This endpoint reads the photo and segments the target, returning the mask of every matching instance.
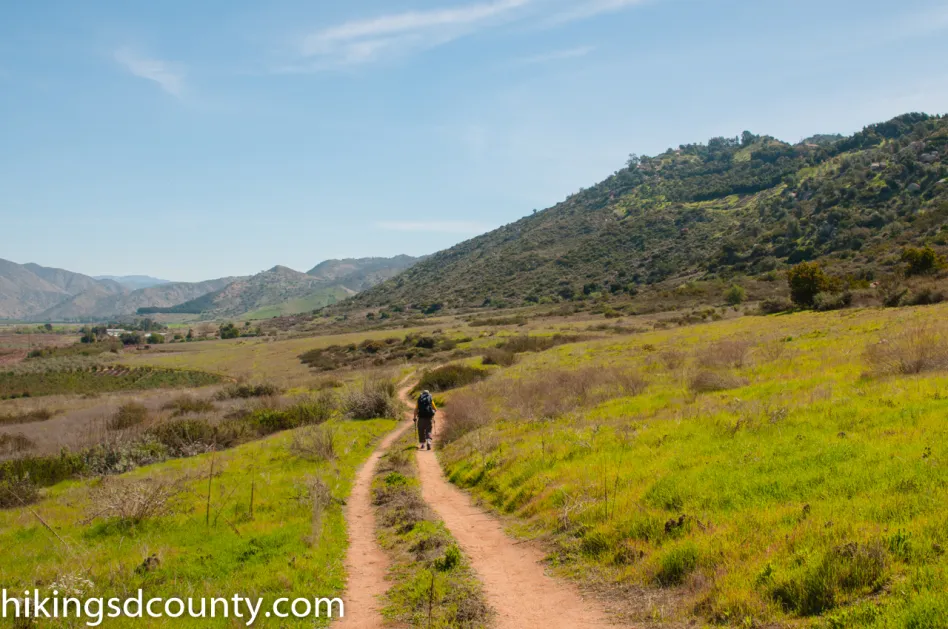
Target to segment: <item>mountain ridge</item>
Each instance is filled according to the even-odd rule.
[[[328,310],[330,314],[377,308],[429,309],[515,306],[548,301],[566,301],[613,293],[636,294],[638,287],[692,277],[732,277],[742,274],[764,274],[804,260],[817,260],[868,283],[874,275],[892,271],[904,246],[926,244],[945,250],[948,243],[948,118],[923,114],[906,114],[838,140],[829,135],[813,136],[818,142],[792,144],[746,132],[738,138],[713,138],[706,144],[683,145],[653,157],[631,156],[625,168],[556,205],[435,254],[406,271]]]

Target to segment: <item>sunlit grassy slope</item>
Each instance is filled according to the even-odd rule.
[[[292,455],[288,448],[293,434],[285,433],[227,451],[145,467],[114,479],[62,483],[48,490],[43,500],[32,507],[38,517],[26,509],[0,510],[0,583],[12,592],[35,587],[52,590],[51,583],[74,584],[85,596],[122,597],[143,589],[146,597],[203,597],[240,595],[265,598],[268,606],[277,597],[338,596],[344,585],[343,559],[347,542],[341,505],[348,494],[355,469],[365,459],[377,438],[395,425],[393,420],[333,422],[338,459],[332,463],[313,463]],[[148,520],[135,526],[117,524],[115,520],[85,521],[104,505],[96,487],[102,482],[133,483],[144,480],[155,482],[183,479],[185,491],[176,501],[173,515]],[[310,489],[313,478],[319,478],[331,489],[333,500],[320,519],[316,517]],[[183,619],[147,620],[148,627],[235,626],[222,619],[204,621]],[[141,626],[141,620],[118,619],[106,621],[110,627]],[[142,561],[154,554],[161,563],[152,571],[141,570]],[[214,472],[211,488],[209,524],[207,507],[209,476],[212,464]],[[62,541],[44,527],[39,518],[51,525]],[[312,618],[298,626],[314,626]],[[251,517],[251,490],[254,496]]]
[[[948,317],[948,306],[918,309],[866,310],[740,319],[567,346],[524,357],[521,363],[466,391],[449,395],[447,412],[492,420],[443,449],[441,459],[451,479],[513,518],[520,535],[546,539],[555,565],[578,579],[629,586],[644,596],[624,594],[622,603],[641,618],[697,619],[726,625],[759,626],[785,622],[834,626],[948,627],[948,418],[948,374],[936,370],[912,376],[869,374],[865,349],[884,340],[891,348],[906,332],[922,330],[934,344],[946,336],[923,331]],[[524,386],[587,367],[636,371],[648,384],[640,395],[602,400],[561,415],[555,411],[575,403],[546,404],[565,395],[554,386]],[[695,393],[695,376],[702,371],[733,382],[734,390]],[[540,401],[516,399],[533,391]],[[478,413],[476,398],[484,398],[488,405]],[[555,409],[550,413],[529,411],[546,405]],[[728,358],[744,345],[744,357]]]

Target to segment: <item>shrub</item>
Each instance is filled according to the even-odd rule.
[[[745,366],[751,346],[750,342],[736,339],[717,341],[706,347],[698,353],[698,363],[704,367],[715,368],[726,367],[739,368]]]
[[[237,399],[246,399],[258,397],[272,397],[282,394],[282,389],[275,385],[267,383],[262,384],[234,384],[220,391],[216,396],[218,400]]]
[[[98,519],[115,520],[122,524],[133,525],[172,514],[176,510],[178,498],[186,491],[186,478],[127,480],[106,477],[102,479],[101,484],[91,492],[90,505],[87,523]]]
[[[10,434],[4,433],[0,433],[0,455],[19,454],[33,449],[37,446],[31,439],[20,433]]]
[[[948,336],[943,330],[927,326],[918,326],[893,335],[867,347],[866,358],[874,375],[912,375],[932,371],[948,369]]]
[[[153,438],[166,447],[173,454],[177,456],[183,455],[188,456],[213,449],[218,445],[224,446],[231,445],[228,439],[218,439],[219,436],[223,437],[228,435],[220,431],[206,421],[197,419],[178,419],[159,424],[149,429],[147,435]]]
[[[793,304],[788,300],[781,298],[766,299],[760,303],[758,308],[760,313],[764,315],[777,314],[789,311],[793,308]]]
[[[464,391],[453,396],[451,402],[450,421],[444,422],[438,439],[441,444],[450,444],[488,424],[491,418],[489,409],[483,397],[475,392]]]
[[[813,299],[813,308],[818,311],[828,311],[842,309],[850,306],[852,302],[852,294],[847,291],[839,293],[825,292],[820,292],[815,295]]]
[[[29,475],[15,478],[4,478],[0,477],[0,509],[15,508],[35,503],[39,500],[40,494],[36,485],[30,480]]]
[[[497,348],[489,348],[484,350],[482,356],[482,365],[511,366],[516,363],[517,357],[515,353]]]
[[[498,345],[499,348],[513,353],[540,352],[545,351],[553,347],[558,345],[577,342],[585,339],[577,335],[570,335],[556,334],[552,336],[538,336],[522,335],[513,337]]]
[[[10,425],[32,423],[46,421],[52,418],[56,413],[48,409],[40,408],[13,414],[0,415],[0,425]]]
[[[429,390],[435,392],[445,391],[467,385],[484,379],[490,374],[486,369],[456,364],[454,365],[447,365],[424,373],[415,387],[414,391]]]
[[[791,268],[788,272],[788,283],[793,303],[803,307],[809,307],[813,305],[815,297],[818,293],[831,291],[833,287],[830,279],[816,262],[803,262]]]
[[[142,424],[148,419],[149,413],[147,408],[142,404],[135,402],[130,402],[122,405],[110,419],[107,423],[108,430],[124,430]]]
[[[335,445],[335,430],[326,426],[312,426],[295,432],[290,447],[291,452],[297,456],[315,462],[336,460],[337,456]]]
[[[735,306],[742,304],[746,298],[746,292],[744,288],[735,284],[728,289],[725,294],[725,300],[728,305]]]
[[[901,258],[906,264],[905,274],[908,276],[930,274],[944,267],[946,259],[929,246],[922,248],[914,248],[910,247],[903,250]]]
[[[240,331],[235,324],[229,322],[222,325],[219,329],[219,335],[221,339],[232,339],[240,337]]]
[[[907,295],[902,303],[909,306],[931,305],[940,303],[944,301],[945,297],[943,293],[931,287],[924,287]]]
[[[348,387],[342,396],[341,405],[346,416],[355,419],[395,418],[399,417],[401,410],[401,406],[396,396],[396,389],[392,380],[380,379],[375,380],[366,380],[359,384]]]
[[[690,379],[689,388],[696,393],[706,393],[733,389],[742,387],[747,385],[748,381],[745,379],[730,373],[705,370],[700,370]]]
[[[842,603],[848,595],[862,596],[879,590],[884,586],[888,573],[888,560],[883,546],[879,541],[866,544],[849,543],[830,550],[789,577],[775,584],[771,590],[771,596],[787,610],[802,616],[810,616],[824,613]]]
[[[182,395],[166,403],[162,408],[165,410],[171,410],[174,417],[188,414],[205,413],[214,411],[216,407],[210,400],[202,399],[186,395]]]

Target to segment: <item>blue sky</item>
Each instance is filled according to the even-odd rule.
[[[215,0],[146,2],[37,0],[5,3],[0,10],[0,258],[57,266],[89,274],[145,273],[182,281],[251,273],[282,264],[305,271],[325,258],[430,253],[550,205],[620,169],[629,153],[654,154],[672,146],[750,130],[794,141],[816,132],[848,132],[907,111],[948,112],[948,2],[921,0],[355,0],[343,2]]]

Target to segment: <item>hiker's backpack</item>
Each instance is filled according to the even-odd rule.
[[[418,403],[418,407],[419,415],[425,417],[433,417],[435,414],[435,409],[431,395],[427,393],[423,393],[420,397]]]

